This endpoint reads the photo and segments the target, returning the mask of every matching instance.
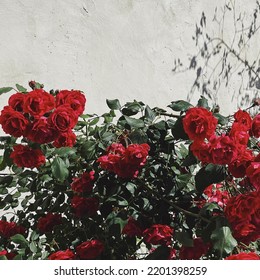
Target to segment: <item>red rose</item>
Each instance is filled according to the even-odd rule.
[[[4,256],[9,260],[13,260],[16,255],[15,253],[11,252],[8,253],[6,250],[2,250],[1,252],[0,250],[0,256]]]
[[[54,253],[53,253],[47,258],[50,260],[73,260],[75,259],[75,255],[71,250],[67,249],[66,251],[58,251]]]
[[[121,144],[115,144],[115,143],[107,148],[107,155],[102,156],[98,158],[97,162],[99,162],[101,167],[102,168],[112,172],[116,174],[122,178],[132,178],[137,177],[139,170],[146,162],[147,156],[148,156],[148,152],[150,148],[148,144],[131,144],[126,148]]]
[[[230,196],[228,192],[222,189],[222,184],[214,184],[216,185],[211,185],[206,188],[203,193],[207,196],[207,202],[214,202],[218,204],[219,206],[223,208],[227,203],[229,199]]]
[[[142,231],[138,223],[133,217],[129,217],[127,224],[125,225],[122,231],[122,234],[125,234],[130,237],[135,237],[133,236],[141,237],[142,235]]]
[[[234,115],[235,121],[235,122],[240,124],[243,125],[245,130],[247,131],[251,129],[252,121],[251,116],[245,111],[243,111],[239,109]]]
[[[94,176],[95,172],[93,171],[88,172],[84,172],[81,176],[77,178],[73,178],[73,181],[71,185],[72,190],[76,192],[85,192],[89,193],[93,190],[94,180],[95,180]]]
[[[14,151],[11,153],[10,158],[12,158],[14,163],[19,167],[35,168],[36,167],[37,168],[45,163],[46,160],[44,155],[41,150],[37,149],[33,149],[28,146],[24,146],[24,145],[19,144],[15,146],[14,147]]]
[[[79,259],[84,260],[96,259],[104,250],[104,246],[102,242],[98,240],[92,240],[90,241],[86,241],[82,243],[76,247],[76,253],[79,258]]]
[[[49,112],[54,109],[55,105],[55,100],[53,96],[42,89],[36,89],[26,94],[23,106],[23,110],[25,113],[29,113],[31,116],[36,117],[40,117],[44,115],[45,113]]]
[[[259,254],[258,256],[256,253],[252,252],[241,252],[241,253],[233,255],[231,255],[225,258],[225,260],[260,260]]]
[[[9,98],[8,102],[9,106],[13,108],[16,111],[23,112],[23,106],[25,98],[25,94],[21,93],[18,93],[20,92],[14,94]]]
[[[59,134],[58,138],[53,142],[53,146],[57,148],[64,147],[73,147],[75,145],[76,141],[76,137],[75,133],[71,130],[68,131],[64,133]]]
[[[243,194],[238,195],[234,197],[230,198],[225,209],[225,215],[231,225],[233,232],[234,237],[238,240],[242,242],[247,243],[252,242],[256,240],[260,237],[260,193],[256,191],[255,192],[251,192]]]
[[[62,222],[62,218],[60,214],[57,214],[49,213],[43,217],[39,218],[38,222],[37,227],[41,233],[44,233],[51,232],[56,225],[60,225]]]
[[[82,114],[84,112],[86,100],[85,96],[80,91],[74,90],[68,91],[70,90],[62,90],[57,94],[56,99],[56,107],[58,107],[62,105],[67,104],[71,107],[76,114],[78,116]]]
[[[0,119],[0,123],[2,126],[4,132],[11,135],[15,137],[18,137],[23,136],[26,129],[29,123],[29,121],[24,117],[22,113],[16,111],[12,108],[9,106],[5,106],[3,110],[1,112]]]
[[[40,118],[36,120],[31,124],[28,127],[27,131],[25,135],[30,141],[41,144],[53,142],[57,136],[57,132],[49,123],[47,118],[45,117],[40,117]]]
[[[7,252],[6,250],[2,250],[1,252],[0,250],[0,256],[4,256],[8,253]]]
[[[154,245],[163,244],[167,244],[171,242],[171,240],[173,233],[173,229],[167,225],[156,224],[147,229],[143,231],[144,241],[146,242]]]
[[[243,178],[246,174],[246,170],[250,163],[253,159],[253,154],[251,150],[247,150],[242,149],[238,150],[238,154],[237,158],[228,165],[228,169],[231,174],[236,178]]]
[[[254,137],[259,138],[260,136],[260,114],[259,114],[255,116],[252,123],[251,132]]]
[[[210,152],[209,153],[210,145],[211,144],[201,141],[195,141],[191,144],[190,149],[194,156],[195,156],[203,163],[208,163],[212,162],[212,158]]]
[[[150,149],[149,145],[145,143],[146,144],[132,144],[127,147],[125,151],[125,154],[124,159],[126,163],[126,165],[130,165],[134,166],[138,168],[144,165],[145,165],[148,154],[148,153]]]
[[[181,260],[198,260],[204,255],[208,252],[209,248],[209,244],[205,244],[201,238],[197,238],[193,239],[193,246],[191,247],[182,246],[180,250],[180,255],[179,255]]]
[[[12,236],[16,234],[20,234],[24,235],[26,231],[24,227],[18,225],[14,222],[9,222],[2,220],[0,220],[0,236],[2,236],[4,238],[8,239]]]
[[[84,197],[74,196],[71,201],[71,205],[74,211],[75,215],[76,216],[80,218],[87,215],[87,216],[91,216],[95,215],[98,210],[99,206],[99,202],[97,198],[93,197],[86,198]]]
[[[248,166],[246,170],[246,174],[250,181],[253,186],[258,190],[260,190],[260,153]]]
[[[231,130],[229,134],[229,135],[236,143],[241,145],[243,146],[247,146],[249,138],[249,134],[245,129],[245,128],[242,124],[238,123],[233,123]]]
[[[54,110],[54,112],[50,115],[49,119],[50,123],[59,133],[63,133],[67,132],[73,128],[76,124],[78,120],[78,118],[76,114],[74,112],[69,105],[62,105]]]
[[[237,147],[234,143],[234,142],[229,136],[223,135],[219,137],[214,137],[210,139],[210,153],[212,158],[212,162],[215,164],[226,165],[224,164],[229,164],[234,160],[236,159],[237,155],[238,152]]]
[[[218,122],[217,120],[213,115],[213,114],[206,109],[201,107],[197,108],[190,108],[183,119],[183,126],[185,131],[191,140],[203,140],[206,138],[210,138],[214,133]]]

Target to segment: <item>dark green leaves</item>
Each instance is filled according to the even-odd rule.
[[[133,118],[125,116],[124,118],[125,118],[127,124],[132,128],[143,128],[145,125],[143,120]]]
[[[121,108],[121,106],[119,100],[117,99],[112,100],[106,99],[106,102],[108,106],[111,110],[120,110]]]
[[[171,104],[167,106],[170,108],[174,111],[185,111],[192,107],[194,107],[188,102],[183,100],[179,100],[177,101],[171,102]]]
[[[11,87],[3,87],[1,88],[0,89],[0,94],[6,93],[14,89]]]
[[[225,167],[220,165],[209,164],[205,167],[201,168],[198,172],[195,177],[195,182],[196,188],[199,193],[203,193],[204,189],[210,185],[214,183],[218,183],[224,180],[226,176],[226,172]]]
[[[18,84],[16,84],[16,87],[19,92],[27,92],[27,89],[22,86]]]
[[[230,228],[226,226],[222,226],[224,227],[218,228],[212,232],[211,237],[212,242],[213,240],[213,248],[218,251],[219,251],[221,256],[222,256],[223,253],[230,254],[237,245],[237,242],[232,235]]]
[[[69,173],[68,169],[64,161],[64,160],[59,157],[56,157],[53,161],[51,166],[51,170],[54,177],[55,178],[60,181],[63,182],[68,177]]]
[[[11,240],[12,241],[17,244],[21,245],[22,247],[26,247],[28,244],[28,242],[23,235],[19,234],[17,234],[15,235],[10,238]]]

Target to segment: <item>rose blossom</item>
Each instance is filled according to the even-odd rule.
[[[62,105],[55,109],[51,115],[49,117],[50,124],[59,132],[57,133],[63,133],[67,132],[73,128],[76,124],[78,120],[78,118],[74,111],[73,110],[69,105]]]
[[[73,147],[75,145],[76,141],[76,135],[72,130],[68,130],[68,131],[64,133],[60,133],[56,139],[53,143],[53,146],[57,148],[64,147]]]
[[[23,109],[24,113],[29,113],[31,116],[36,117],[40,117],[44,115],[46,113],[54,109],[55,105],[55,100],[53,96],[42,89],[36,89],[26,94],[23,106]]]
[[[40,118],[36,120],[28,126],[25,136],[31,141],[37,143],[41,144],[53,142],[57,136],[57,131],[49,124],[48,119],[49,118],[44,117],[40,117]]]
[[[54,253],[53,253],[47,258],[50,260],[74,260],[75,258],[75,254],[70,250],[68,249],[64,251],[58,251]]]
[[[85,260],[96,259],[104,250],[104,246],[102,242],[98,240],[92,240],[90,241],[86,241],[82,243],[76,247],[76,255],[80,258],[78,259]]]
[[[80,91],[74,90],[68,91],[70,90],[60,90],[56,97],[56,107],[58,107],[62,105],[67,104],[71,107],[76,114],[77,116],[81,115],[84,111],[86,100],[85,96]]]
[[[19,167],[35,168],[36,167],[37,168],[45,163],[46,160],[44,155],[41,150],[37,149],[33,149],[28,146],[24,146],[24,145],[19,144],[13,147],[14,151],[11,153],[10,158],[12,158],[14,163]]]
[[[252,252],[242,252],[237,254],[231,255],[225,258],[225,260],[260,260],[259,254],[258,256],[256,253]]]
[[[4,237],[4,238],[8,239],[12,236],[16,234],[20,234],[24,235],[26,230],[25,229],[23,226],[18,225],[14,222],[9,222],[2,220],[0,220],[0,236]]]
[[[200,238],[196,238],[194,239],[193,240],[193,245],[192,247],[182,246],[180,249],[180,255],[179,255],[181,260],[198,260],[209,251],[209,245],[204,243],[202,239]]]
[[[218,121],[217,120],[213,115],[213,114],[206,109],[201,107],[197,108],[190,108],[187,112],[183,120],[183,126],[185,131],[191,140],[203,140],[206,138],[210,139],[209,138],[214,134]]]
[[[246,174],[250,181],[253,186],[258,190],[260,190],[260,153],[248,166],[246,170]]]
[[[150,243],[154,245],[162,244],[166,244],[170,243],[173,233],[173,229],[167,225],[156,224],[148,228],[143,232],[144,240],[145,242]]]
[[[21,93],[17,92],[19,93],[16,93],[11,96],[10,97],[8,101],[9,106],[13,108],[16,111],[23,112],[23,106],[25,98],[25,94]]]
[[[235,122],[240,124],[243,125],[245,130],[247,131],[251,129],[252,121],[251,116],[245,111],[243,111],[240,109],[234,114]]]
[[[218,164],[223,165],[231,163],[232,161],[236,159],[238,151],[237,147],[234,143],[234,142],[229,136],[223,135],[218,137],[214,137],[210,139],[210,153],[212,157],[212,161],[214,164]]]
[[[203,163],[208,163],[212,162],[212,158],[210,152],[209,153],[210,145],[210,144],[203,141],[195,141],[191,144],[190,149],[194,156],[195,156]]]
[[[89,171],[91,172],[85,172],[79,177],[73,178],[73,181],[71,185],[72,190],[76,192],[85,192],[89,193],[92,191],[94,183],[95,178],[94,177],[95,172],[93,171]]]
[[[14,110],[14,109],[9,106],[5,106],[1,112],[0,119],[0,123],[2,126],[4,132],[11,135],[15,137],[19,137],[23,135],[29,123],[29,121],[25,118],[23,114]]]
[[[229,134],[229,135],[236,143],[241,145],[243,146],[247,146],[249,138],[249,134],[247,130],[245,130],[245,128],[242,124],[238,123],[233,123],[231,130]]]
[[[231,225],[232,231],[233,229],[233,234],[236,239],[240,241],[248,244],[250,241],[254,241],[260,238],[260,194],[258,190],[253,192],[249,192],[244,194],[240,194],[236,196],[230,198],[226,206],[225,211],[225,215]]]
[[[132,217],[129,217],[128,220],[127,224],[124,227],[122,231],[122,234],[126,234],[127,236],[132,237],[136,236],[138,237],[142,236],[142,230],[139,225],[137,221]]]
[[[254,137],[259,138],[260,136],[260,114],[259,114],[255,116],[253,120],[252,125],[251,132]]]
[[[62,222],[62,218],[60,214],[46,213],[48,214],[43,217],[39,218],[38,222],[37,227],[41,233],[44,233],[51,232],[56,225],[60,225]]]
[[[250,164],[254,157],[253,154],[251,150],[247,150],[241,149],[239,151],[238,149],[238,154],[237,158],[228,165],[228,169],[231,174],[236,178],[243,178],[246,174],[246,170],[247,168]]]

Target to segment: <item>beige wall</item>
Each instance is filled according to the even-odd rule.
[[[44,0],[0,0],[0,86],[11,86],[17,83],[24,85],[30,80],[35,80],[45,84],[46,89],[68,88],[81,89],[86,93],[88,101],[87,112],[104,112],[106,98],[119,98],[122,102],[136,99],[144,101],[152,106],[165,106],[173,100],[186,98],[195,76],[194,72],[176,75],[172,73],[174,58],[181,57],[187,61],[187,56],[195,53],[196,49],[191,38],[194,33],[196,23],[200,18],[201,12],[205,11],[209,21],[209,29],[216,4],[219,8],[227,1],[199,0]],[[219,92],[217,101],[224,112],[232,112],[236,102],[232,102],[227,91],[223,90]],[[254,0],[235,0],[238,8],[247,11],[251,11],[255,4]],[[8,95],[1,95],[0,100],[0,109],[5,105]],[[233,33],[227,27],[226,34]],[[230,87],[236,87],[235,81]],[[198,94],[193,99],[198,99]],[[258,53],[257,49],[253,52]]]

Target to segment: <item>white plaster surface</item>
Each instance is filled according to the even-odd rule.
[[[13,86],[17,83],[25,86],[29,80],[35,80],[44,84],[46,89],[79,89],[85,92],[88,100],[86,112],[94,113],[103,113],[106,109],[105,99],[119,98],[123,103],[134,99],[141,100],[153,106],[164,107],[174,100],[179,99],[186,99],[189,90],[195,77],[195,71],[174,75],[172,71],[174,59],[179,57],[188,62],[187,55],[193,55],[197,52],[192,39],[195,29],[195,25],[199,20],[204,10],[210,27],[216,5],[220,10],[226,1],[222,0],[217,1],[209,0],[44,0],[0,0],[0,87],[7,86]],[[231,113],[236,105],[232,103],[227,91],[223,90],[218,93],[217,101],[224,112]],[[255,0],[234,0],[238,9],[249,12],[255,7]],[[6,104],[9,94],[0,95],[0,109]],[[257,40],[253,46],[253,56],[259,52],[259,46]],[[232,33],[231,26],[228,22],[225,33],[227,37]],[[219,32],[212,26],[214,32]],[[198,99],[198,93],[193,99]],[[232,87],[237,86],[234,81]]]

